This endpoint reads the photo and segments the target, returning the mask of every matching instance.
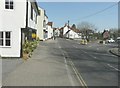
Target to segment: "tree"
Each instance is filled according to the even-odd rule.
[[[90,35],[94,35],[94,31],[97,31],[94,29],[96,29],[94,25],[88,22],[82,22],[77,25],[77,29],[79,29],[82,33],[82,38],[86,38],[89,42],[90,36]]]
[[[119,30],[116,28],[112,28],[108,31],[110,32],[110,37],[114,39],[115,39],[120,36],[120,30]]]
[[[74,23],[72,26],[73,29],[76,29],[76,25]]]

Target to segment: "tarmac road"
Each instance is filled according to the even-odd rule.
[[[82,77],[84,81],[87,86],[118,86],[118,71],[120,71],[118,68],[118,57],[113,55],[108,52],[108,50],[113,46],[99,44],[95,43],[91,43],[87,45],[81,45],[77,42],[73,40],[64,39],[60,39],[59,37],[58,41],[59,45],[63,51],[67,54],[68,57],[72,62],[79,73]]]

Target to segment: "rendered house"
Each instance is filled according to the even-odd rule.
[[[78,29],[74,29],[69,26],[66,24],[65,25],[65,26],[59,29],[60,31],[60,36],[62,36],[66,38],[77,39],[81,39],[82,38],[81,35],[80,31]]]
[[[20,2],[19,2],[16,0],[1,0],[0,3],[1,9],[0,7],[0,12],[2,13],[0,17],[1,17],[0,24],[1,22],[0,27],[0,51],[1,51],[0,53],[1,57],[21,57],[22,55],[22,44],[24,43],[25,39],[29,40],[33,40],[32,35],[33,33],[36,34],[37,28],[37,16],[39,15],[37,3],[35,0],[32,0],[32,2],[29,0],[23,0]]]
[[[47,33],[48,33],[46,24],[48,23],[48,18],[45,12],[45,10],[39,7],[39,12],[40,14],[37,19],[38,19],[37,30],[38,28],[37,33],[37,37],[39,37],[39,39],[43,41],[43,40],[47,39]]]
[[[53,36],[53,30],[52,25],[53,27],[53,22],[49,22],[47,23],[48,33],[48,39],[52,38]]]
[[[60,37],[60,32],[59,28],[53,28],[53,32],[56,37]]]

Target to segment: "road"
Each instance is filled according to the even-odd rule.
[[[118,86],[118,71],[120,71],[118,68],[118,57],[111,54],[107,51],[111,48],[109,47],[115,47],[115,46],[110,44],[106,45],[99,44],[95,43],[91,43],[87,45],[81,45],[77,42],[73,40],[65,39],[59,39],[61,38],[57,39],[59,46],[64,52],[66,54],[66,58],[70,58],[69,59],[73,64],[81,77],[82,77],[84,83],[88,86]]]
[[[117,86],[118,84],[118,70],[119,72],[118,65],[118,57],[113,55],[108,52],[109,49],[116,46],[109,44],[105,45],[94,43],[92,42],[87,45],[80,45],[78,41],[77,41],[66,39],[57,38],[56,40],[49,40],[41,42],[37,48],[33,53],[32,57],[26,61],[19,60],[13,59],[3,59],[2,62],[2,70],[3,70],[2,74],[3,78],[2,80],[3,86],[84,86],[81,88],[89,88],[89,86]],[[107,87],[110,88],[117,88],[115,87]],[[86,86],[88,86],[87,87],[83,87]]]

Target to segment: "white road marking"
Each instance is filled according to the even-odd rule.
[[[74,48],[79,48],[77,46],[73,45]]]
[[[95,59],[96,59],[98,58],[92,55],[88,54],[90,56],[94,58]],[[82,50],[83,52],[87,54],[87,52]]]
[[[118,56],[106,54],[96,53],[92,53],[94,54],[103,55],[107,56],[118,57]]]
[[[118,71],[120,71],[120,70],[116,68],[109,64],[107,64],[108,66]]]

